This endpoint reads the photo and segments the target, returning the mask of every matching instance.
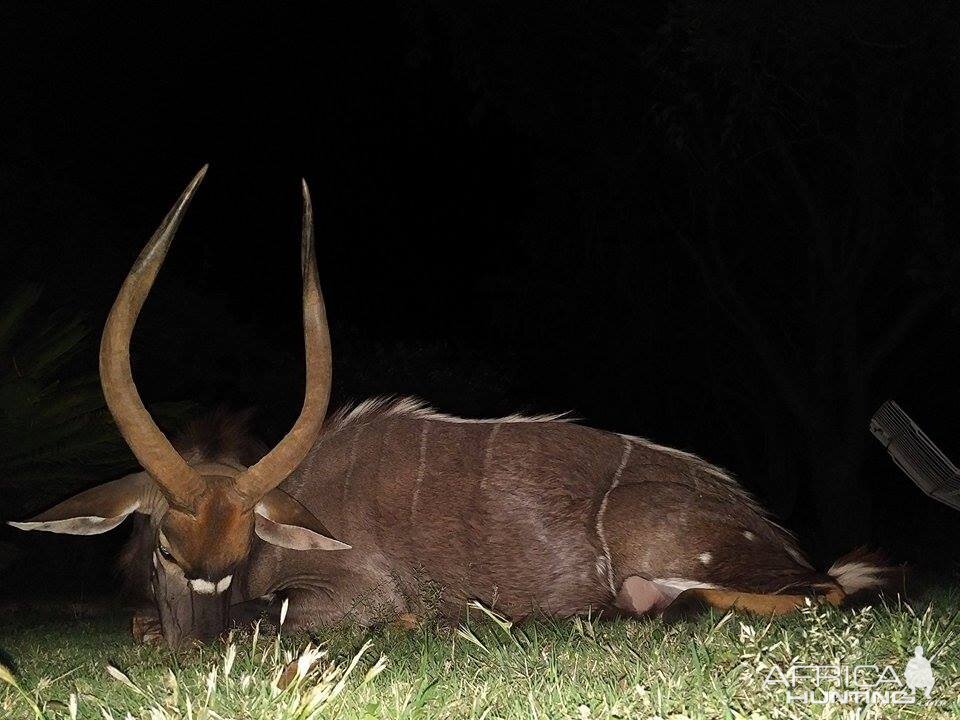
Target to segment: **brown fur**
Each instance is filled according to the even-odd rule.
[[[618,585],[631,575],[683,578],[745,593],[822,594],[839,587],[832,578],[809,567],[790,534],[772,522],[728,475],[698,458],[643,441],[551,419],[471,422],[437,415],[407,400],[351,414],[339,413],[298,470],[280,487],[309,508],[338,538],[354,547],[343,553],[300,553],[258,544],[251,559],[248,597],[292,589],[304,624],[331,622],[346,616],[369,621],[368,606],[417,611],[410,598],[420,576],[443,588],[444,606],[451,611],[475,599],[516,619],[537,612],[560,616],[612,607]],[[702,553],[710,553],[710,563],[699,561]]]
[[[680,595],[668,609],[668,619],[675,619],[694,614],[706,609],[711,609],[723,612],[734,609],[761,615],[784,615],[792,613],[805,606],[811,596],[804,595],[755,594],[738,591],[709,589],[691,589]],[[835,605],[843,598],[837,595],[827,597],[828,602]]]
[[[231,603],[284,589],[293,603],[292,624],[317,625],[350,617],[367,623],[384,609],[398,613],[417,609],[417,590],[424,582],[443,589],[442,600],[450,611],[476,599],[516,619],[540,612],[552,615],[658,607],[684,589],[718,607],[741,605],[756,594],[779,596],[758,606],[787,607],[796,594],[811,591],[837,596],[878,584],[877,568],[860,562],[837,564],[826,575],[812,570],[786,532],[774,524],[728,474],[694,456],[654,444],[545,417],[472,421],[442,416],[413,400],[374,401],[333,417],[323,432],[331,379],[330,342],[314,257],[312,208],[306,182],[301,240],[306,377],[304,407],[292,430],[269,452],[249,439],[247,417],[216,413],[188,427],[171,447],[142,404],[133,382],[128,355],[131,332],[186,207],[207,170],[205,166],[193,179],[142,252],[123,285],[108,318],[101,345],[100,364],[104,396],[118,427],[145,470],[62,503],[48,516],[13,524],[27,530],[89,534],[108,531],[133,512],[151,514],[124,554],[127,562],[148,560],[164,638],[173,649],[187,638],[224,629]]]
[[[233,490],[232,478],[224,477],[218,481],[206,476],[207,490],[198,500],[193,515],[170,508],[163,519],[163,532],[168,539],[171,552],[180,567],[184,569],[187,579],[202,578],[220,578],[233,572],[246,557],[249,550],[254,522],[254,515],[251,509],[245,505],[245,499]]]
[[[441,610],[452,615],[475,599],[515,619],[538,613],[563,616],[592,611],[616,611],[617,592],[627,578],[675,579],[717,587],[683,592],[681,598],[723,609],[730,607],[776,612],[797,607],[808,594],[839,601],[845,593],[835,578],[812,569],[790,534],[772,521],[729,475],[697,457],[635,439],[551,418],[467,421],[440,415],[413,401],[376,401],[332,417],[307,458],[279,488],[304,505],[332,535],[353,547],[344,552],[298,551],[254,541],[233,602],[283,591],[291,598],[291,625],[327,625],[346,618],[368,623],[385,614],[423,611],[419,590],[425,583],[442,589]],[[213,483],[193,518],[168,511],[163,525],[182,565],[198,576],[214,578],[238,569],[249,546],[223,539],[252,538],[249,513],[233,495],[229,478]],[[259,447],[242,432],[245,422],[219,414],[193,425],[177,444],[192,462],[205,461],[233,464],[257,454]],[[134,540],[131,545],[148,554],[153,545]],[[849,557],[847,563],[868,563],[867,557]]]
[[[220,408],[196,418],[187,424],[183,430],[174,436],[173,444],[179,453],[191,463],[208,462],[224,463],[231,466],[250,466],[266,454],[266,446],[253,435],[249,427],[254,413],[250,410],[233,412]],[[118,559],[117,567],[123,581],[124,595],[132,602],[140,604],[152,598],[150,587],[151,556],[156,548],[156,529],[148,516],[135,514],[133,530]],[[208,571],[221,572],[209,566],[224,566],[237,561],[236,553],[231,553],[229,558],[222,556],[222,539],[225,529],[211,505],[213,499],[208,495],[204,503],[204,517],[209,517],[209,531],[197,536],[196,547],[186,548],[187,553],[203,558],[205,546],[211,548],[209,561],[201,563]],[[185,528],[181,534],[185,539],[189,534]],[[237,523],[236,517],[228,522]],[[241,548],[246,551],[248,544]]]
[[[248,467],[260,460],[267,452],[267,447],[253,435],[250,426],[254,411],[249,409],[237,412],[232,412],[223,408],[219,408],[211,412],[198,417],[186,425],[184,429],[175,436],[173,443],[176,450],[190,462],[208,461],[242,465]]]
[[[127,602],[137,606],[147,604],[153,600],[150,584],[151,576],[151,558],[156,546],[155,531],[151,527],[151,517],[135,513],[132,520],[133,525],[129,539],[125,543],[116,563],[116,569],[121,578],[122,595]]]

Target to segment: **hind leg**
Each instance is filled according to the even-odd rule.
[[[787,533],[764,518],[746,503],[694,491],[693,487],[656,481],[622,485],[609,492],[604,516],[598,527],[611,559],[611,584],[618,589],[616,607],[639,614],[660,610],[679,597],[686,606],[700,605],[721,610],[736,608],[768,614],[796,610],[808,595],[828,594],[828,600],[839,589],[831,577],[815,572],[800,554]]]
[[[720,558],[719,548],[723,541],[724,531],[715,518],[703,518],[704,510],[715,516],[717,508],[708,507],[712,501],[693,496],[691,491],[669,483],[650,482],[642,484],[628,484],[617,487],[608,494],[605,510],[598,527],[610,555],[611,585],[618,589],[630,577],[646,578],[674,587],[660,589],[671,592],[671,598],[690,587],[719,585],[716,569]]]
[[[731,610],[737,610],[756,614],[777,616],[790,614],[804,607],[810,596],[804,595],[786,595],[747,593],[736,591],[717,589],[705,589],[700,588],[684,591],[669,607],[663,615],[668,621],[697,615],[709,609],[725,612]]]
[[[710,609],[721,611],[736,610],[764,615],[784,615],[792,613],[805,606],[810,595],[762,594],[711,588],[693,588],[677,593],[675,589],[657,582],[636,576],[625,578],[618,591],[614,604],[617,609],[632,615],[663,614],[665,619],[669,621],[695,616]],[[838,604],[839,598],[828,593],[826,600],[832,604]]]

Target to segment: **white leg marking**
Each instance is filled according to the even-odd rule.
[[[624,448],[621,459],[610,486],[604,495],[597,515],[596,530],[602,546],[606,560],[607,577],[608,585],[615,596],[617,591],[614,585],[611,553],[604,533],[603,518],[610,494],[618,485],[631,453],[633,444],[631,440],[624,438]]]
[[[344,475],[342,491],[342,503],[345,505],[347,501],[347,496],[349,491],[356,462],[357,462],[358,450],[357,446],[364,427],[359,425],[355,430],[352,437],[350,447],[350,461],[347,471]]]
[[[696,588],[705,589],[718,589],[719,586],[709,583],[674,577],[668,578],[655,578],[651,581],[657,584],[664,593],[671,601],[681,593],[687,590]]]
[[[703,565],[708,565],[712,560],[712,555],[708,552],[703,552],[698,557],[700,561]]]
[[[216,585],[216,593],[221,594],[230,587],[232,580],[232,574],[226,576],[219,581]]]

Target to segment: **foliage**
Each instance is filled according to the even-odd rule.
[[[934,597],[925,611],[900,602],[851,612],[813,605],[793,617],[767,618],[730,614],[705,616],[696,622],[668,625],[658,621],[539,621],[514,625],[488,611],[474,611],[458,629],[430,623],[408,633],[388,625],[372,631],[344,627],[315,636],[267,639],[257,630],[182,654],[132,645],[125,626],[112,619],[75,620],[7,615],[0,619],[3,650],[17,664],[19,689],[0,689],[0,715],[11,720],[41,717],[52,719],[142,718],[156,720],[364,718],[722,718],[847,717],[857,707],[786,705],[782,688],[763,685],[771,667],[800,663],[892,666],[899,675],[917,643],[927,649],[937,681],[931,700],[907,706],[860,708],[857,717],[947,717],[960,711],[960,642],[956,593]]]
[[[903,391],[904,378],[923,372],[940,341],[929,330],[955,302],[960,255],[949,238],[946,198],[952,191],[946,117],[932,113],[946,61],[945,5],[933,3],[928,12],[899,25],[890,20],[893,7],[828,6],[803,2],[759,13],[751,3],[721,8],[696,0],[675,3],[648,56],[661,81],[649,114],[650,124],[665,140],[665,186],[683,190],[656,198],[656,212],[707,294],[709,323],[696,323],[710,368],[707,384],[720,411],[735,405],[740,436],[746,423],[764,440],[768,476],[788,505],[791,485],[807,495],[797,504],[816,508],[815,554],[829,556],[870,539],[870,492],[864,471],[872,441],[864,430],[880,402]],[[876,19],[895,36],[878,43]]]
[[[136,461],[118,433],[103,399],[96,368],[96,344],[89,324],[81,313],[66,308],[46,314],[39,308],[42,292],[38,285],[25,285],[12,292],[0,306],[0,484],[4,499],[2,514],[11,516],[67,494],[94,480],[101,481],[136,467]],[[181,416],[190,406],[185,403],[165,403],[153,408],[160,422]]]
[[[866,542],[891,546],[891,517],[880,514],[899,480],[866,466],[878,452],[866,429],[872,412],[888,397],[898,397],[922,417],[953,417],[953,336],[943,332],[958,304],[955,218],[949,199],[957,195],[955,8],[942,0],[924,3],[907,17],[897,3],[774,3],[674,0],[669,3],[555,3],[544,13],[517,4],[433,3],[457,61],[480,97],[476,116],[502,114],[530,139],[524,164],[538,183],[521,219],[501,219],[502,261],[479,288],[489,308],[491,336],[516,347],[519,386],[528,397],[564,395],[561,405],[603,427],[654,436],[658,441],[694,450],[733,470],[791,527],[809,528],[808,543],[822,559]]]

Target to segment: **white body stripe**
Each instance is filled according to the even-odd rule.
[[[418,472],[415,481],[411,504],[411,521],[415,521],[418,509],[420,491],[426,468],[426,456],[429,427],[429,422],[424,420],[421,432],[419,450]]]
[[[604,534],[603,519],[610,494],[618,485],[631,453],[634,444],[628,440],[624,438],[624,448],[619,465],[615,473],[610,486],[604,495],[597,515],[596,526],[596,531],[601,543],[606,561],[607,581],[612,593],[616,594],[617,590],[614,585],[612,559],[608,543]]]

